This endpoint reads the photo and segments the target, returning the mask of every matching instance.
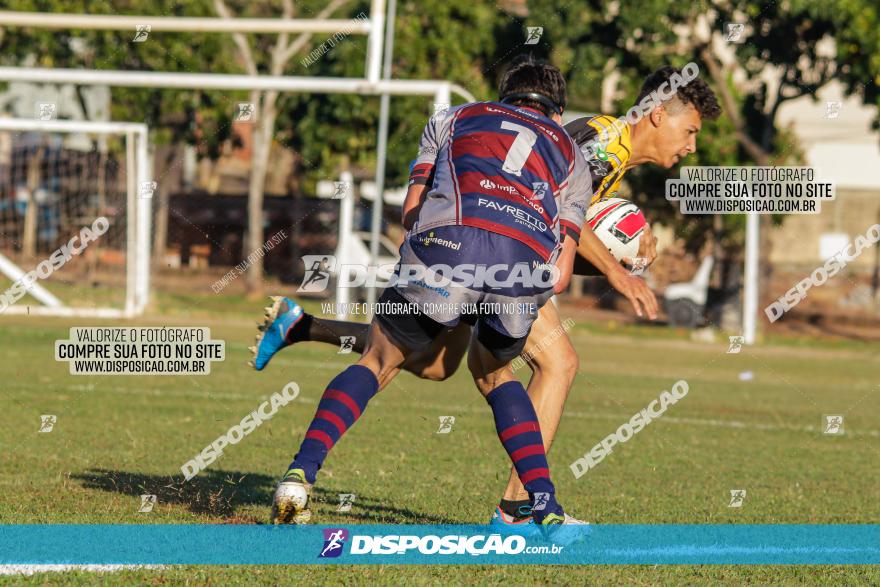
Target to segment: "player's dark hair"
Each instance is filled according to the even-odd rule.
[[[499,84],[499,97],[501,101],[508,104],[528,107],[536,109],[548,116],[554,113],[560,113],[564,110],[566,103],[566,82],[560,70],[556,67],[535,59],[528,55],[516,58],[503,76]]]
[[[714,93],[705,81],[697,77],[686,84],[679,86],[675,96],[684,104],[692,104],[703,119],[714,120],[722,113]],[[646,77],[636,100],[636,104],[640,103],[642,99],[658,89],[664,82],[668,82],[673,74],[682,75],[682,70],[667,65],[658,69]]]

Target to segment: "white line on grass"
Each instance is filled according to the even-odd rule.
[[[821,428],[814,426],[782,426],[771,424],[745,422],[734,420],[727,420],[664,416],[661,421],[666,423],[750,430],[777,431],[790,431],[812,433],[821,433]],[[249,400],[254,398],[254,394],[246,394],[153,388],[134,388],[122,389],[118,387],[94,389],[94,393],[112,393],[138,395],[146,393],[154,395],[197,397],[208,399],[234,399]],[[608,420],[619,420],[626,419],[627,415],[623,413],[607,413],[566,410],[562,416],[567,417]],[[415,404],[394,404],[421,409],[456,410],[463,412],[484,413],[481,407],[470,407],[420,403]],[[880,430],[857,430],[847,429],[846,436],[861,436],[880,437]],[[339,370],[345,363],[320,365],[308,364],[310,368],[325,370]],[[301,396],[298,400],[302,403],[318,403],[315,399]],[[395,400],[386,392],[389,401]]]
[[[821,433],[821,428],[813,426],[783,426],[760,423],[751,423],[733,420],[706,419],[685,417],[666,416],[656,421],[674,424],[693,425],[713,427],[721,427],[748,430],[779,431],[790,431],[812,433]],[[411,407],[421,409],[439,410],[452,413],[458,412],[487,413],[485,408],[479,407],[457,406],[419,403],[406,405],[394,404],[398,407]],[[627,421],[628,415],[623,413],[609,413],[566,410],[562,416],[577,418]],[[849,428],[845,431],[847,436],[863,436],[880,437],[880,431],[874,430],[853,430]]]
[[[161,569],[165,567],[161,565],[124,565],[118,564],[96,565],[50,564],[0,564],[0,576],[5,575],[24,575],[29,576],[37,573],[52,572],[82,571],[91,572],[116,572],[124,570],[147,569]]]

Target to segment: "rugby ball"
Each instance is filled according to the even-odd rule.
[[[588,210],[586,218],[587,222],[593,231],[614,257],[619,261],[637,256],[639,248],[639,242],[647,224],[646,220],[641,210],[636,205],[629,201],[621,198],[608,198],[593,204]]]

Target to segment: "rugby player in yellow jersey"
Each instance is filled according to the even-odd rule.
[[[609,116],[593,116],[574,120],[564,127],[587,157],[593,176],[593,203],[615,195],[627,170],[642,164],[671,168],[696,149],[696,138],[704,119],[717,119],[721,111],[713,92],[703,80],[696,78],[677,88],[672,97],[657,104],[634,124]],[[545,304],[533,326],[524,351],[533,372],[527,390],[537,413],[546,450],[552,444],[570,387],[578,370],[578,357],[563,328],[555,304]],[[578,249],[581,258],[575,264],[575,274],[595,274],[594,268],[606,276],[611,286],[627,298],[639,317],[657,318],[657,299],[641,278],[633,275],[614,259],[588,226],[584,225]],[[360,353],[367,338],[368,324],[324,319],[304,313],[298,306],[284,308],[294,321],[283,342],[264,352],[264,335],[258,335],[254,367],[260,371],[280,348],[304,341],[317,341],[339,346],[341,337],[354,337],[354,350]],[[456,371],[469,345],[471,327],[463,323],[447,331],[419,354],[410,358],[403,368],[422,378],[439,381],[446,379]],[[491,524],[524,526],[532,523],[528,495],[513,469],[502,500],[493,515]],[[403,208],[404,227],[410,229],[431,181],[430,176],[412,180]],[[645,79],[636,102],[641,105],[644,98],[662,87],[668,88],[672,76],[681,75],[681,70],[665,67],[654,72]],[[656,241],[648,226],[640,241],[639,256],[652,263],[656,256]],[[266,324],[272,324],[276,310],[271,309]],[[286,299],[285,304],[296,303]]]

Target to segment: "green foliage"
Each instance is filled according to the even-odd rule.
[[[505,66],[520,53],[531,53],[560,67],[568,79],[570,110],[600,111],[602,78],[611,73],[620,73],[619,94],[613,114],[621,114],[632,104],[644,75],[662,65],[698,62],[703,79],[710,79],[700,56],[704,37],[690,32],[704,15],[711,28],[722,32],[725,22],[747,22],[744,42],[732,46],[739,64],[754,83],[749,93],[741,96],[728,84],[748,135],[778,162],[797,162],[796,142],[776,127],[774,101],[812,94],[832,77],[867,103],[880,104],[880,7],[858,0],[791,0],[780,4],[751,1],[677,3],[666,0],[645,0],[635,3],[604,0],[546,0],[529,2],[527,15],[503,8],[507,4],[454,0],[428,4],[413,0],[399,0],[395,25],[393,79],[447,79],[462,86],[480,99],[491,99]],[[214,73],[244,73],[244,66],[229,34],[152,34],[148,43],[130,43],[130,32],[25,30],[9,27],[0,38],[0,64]],[[380,102],[377,96],[303,94],[280,95],[275,139],[302,154],[299,172],[308,182],[337,175],[346,161],[359,176],[372,177]],[[236,102],[249,98],[244,92],[113,88],[113,119],[147,121],[158,140],[199,143],[201,155],[216,156],[220,145],[231,136],[230,121]],[[364,35],[351,35],[335,40],[318,33],[287,65],[284,75],[364,77],[367,45]],[[7,0],[5,10],[203,16],[216,16],[212,0],[172,1]],[[392,97],[387,172],[390,186],[404,182],[423,127],[433,110],[431,97]],[[629,188],[653,220],[676,225],[680,235],[695,243],[704,238],[712,217],[682,218],[662,197],[664,180],[678,172],[644,168],[629,173]],[[731,119],[724,114],[718,122],[705,121],[696,152],[686,165],[735,165],[755,162],[737,141]],[[234,0],[227,3],[233,15],[242,17],[281,17],[279,2]],[[248,35],[259,72],[267,72],[276,35]],[[769,65],[786,72],[779,96],[759,78]],[[369,0],[353,0],[332,16],[345,19],[369,11]],[[327,3],[323,0],[296,2],[296,17],[312,17]],[[540,43],[524,46],[526,26],[544,27]],[[724,220],[734,241],[743,219],[727,215]],[[328,50],[311,64],[303,59],[324,42]],[[822,39],[836,39],[830,56],[822,52]]]
[[[132,43],[135,31],[48,30],[13,27],[5,29],[0,41],[0,62],[4,65],[28,65],[51,68],[209,73],[239,73],[229,38],[216,34],[151,33],[147,42]],[[236,102],[246,96],[227,92],[120,87],[112,89],[111,119],[142,122],[149,124],[156,142],[184,141],[201,142],[204,152],[215,153],[229,134],[229,122]],[[59,0],[8,0],[3,8],[7,10],[65,13],[120,14],[170,16],[216,16],[209,0],[194,0],[182,3],[171,0],[128,0],[123,2]],[[196,129],[195,112],[200,112],[201,129]]]
[[[545,52],[569,77],[570,108],[598,112],[603,72],[616,71],[622,75],[620,86],[625,98],[618,101],[615,114],[622,114],[633,102],[643,77],[663,64],[679,66],[693,60],[701,67],[701,76],[718,90],[699,54],[704,45],[691,31],[702,14],[714,29],[722,32],[726,22],[744,22],[749,26],[743,42],[732,46],[737,60],[753,83],[754,90],[746,95],[738,95],[732,85],[728,85],[746,126],[745,132],[779,164],[797,164],[803,162],[793,136],[777,129],[775,104],[777,98],[760,79],[769,65],[781,68],[785,73],[781,100],[813,94],[833,77],[845,85],[847,92],[861,96],[867,104],[880,103],[877,87],[880,80],[880,9],[855,0],[841,0],[819,3],[803,0],[780,3],[751,1],[678,3],[657,0],[632,3],[597,0],[535,2],[529,23],[545,25],[545,39],[554,46]],[[665,180],[678,175],[677,169],[666,171],[645,166],[628,174],[628,182],[633,197],[645,210],[651,220],[675,226],[676,232],[694,249],[705,241],[705,234],[712,230],[712,216],[683,216],[662,197]],[[696,154],[689,157],[682,165],[748,165],[756,162],[738,143],[730,117],[723,115],[719,122],[704,121]],[[727,245],[739,245],[744,216],[724,215],[722,237]],[[821,41],[833,38],[836,42],[836,55],[826,56]]]
[[[464,86],[480,100],[493,97],[496,55],[496,32],[510,20],[491,5],[463,0],[432,4],[428,12],[423,3],[408,1],[399,2],[395,28],[394,62],[391,77],[395,79],[447,79]],[[340,162],[344,157],[371,178],[375,160],[380,98],[375,96],[333,95],[306,95],[289,95],[279,117],[279,128],[287,128],[290,145],[303,153],[305,173],[315,178],[336,177]],[[433,112],[432,97],[397,97],[392,97],[387,159],[387,176],[391,185],[399,185],[406,180],[410,161],[416,156],[419,137],[428,118]],[[361,77],[365,76],[366,40],[363,36],[351,36],[344,39],[308,67],[301,64],[308,51],[291,62],[289,74],[343,77]],[[362,11],[369,14],[369,2],[359,2],[348,13],[353,15]],[[318,48],[324,39],[317,36],[312,46]]]

